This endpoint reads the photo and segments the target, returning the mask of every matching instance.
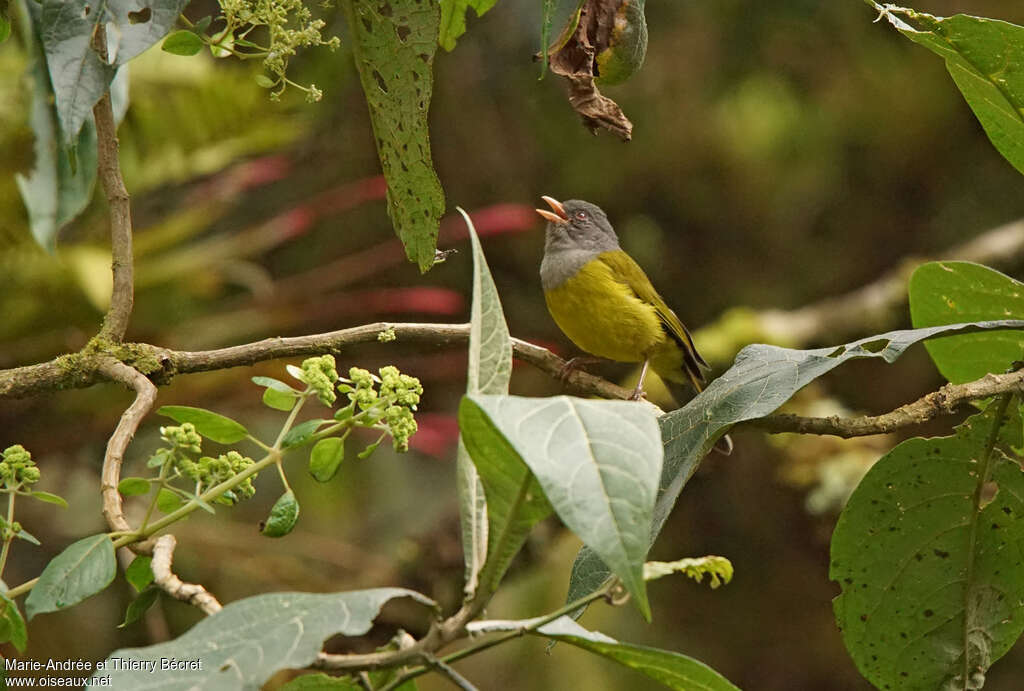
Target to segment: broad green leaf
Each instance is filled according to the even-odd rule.
[[[969,262],[945,261],[924,264],[916,269],[909,281],[909,302],[914,327],[923,327],[992,319],[1024,318],[1024,284],[988,267]],[[939,370],[950,382],[957,384],[975,380],[989,373],[1003,373],[1016,361],[1024,359],[1024,331],[999,330],[990,332],[931,339],[925,346]]]
[[[871,468],[851,497],[839,519],[832,539],[830,576],[843,589],[833,606],[847,649],[866,678],[881,689],[979,689],[987,668],[1008,650],[1024,630],[1024,574],[1020,562],[1024,541],[1024,474],[1019,465],[997,450],[988,451],[996,405],[964,422],[952,437],[911,439],[900,444]],[[995,496],[985,504],[983,487],[988,479],[995,485]]]
[[[140,555],[135,557],[125,570],[125,578],[133,587],[137,592],[141,592],[153,582],[154,576],[151,567],[152,558],[144,555]]]
[[[129,477],[121,480],[118,485],[118,491],[121,495],[126,497],[143,495],[148,494],[151,488],[151,484],[148,480],[138,477]]]
[[[945,60],[947,69],[995,147],[1019,171],[1024,173],[1024,27],[988,18],[960,15],[944,18],[892,5],[872,3],[898,31],[911,40],[927,48]]]
[[[27,634],[25,622],[15,602],[3,594],[0,594],[0,643],[10,642],[19,652],[23,653],[27,644]]]
[[[39,5],[30,1],[27,5],[33,26],[25,27],[30,38],[26,47],[30,57],[28,84],[32,94],[29,118],[34,137],[34,165],[28,175],[16,174],[15,180],[29,216],[30,229],[35,240],[42,247],[50,251],[54,249],[58,231],[83,210],[92,198],[96,177],[97,156],[95,127],[90,115],[84,122],[74,140],[77,164],[74,168],[68,154],[68,147],[58,144],[61,138],[42,42],[37,36],[41,13]]]
[[[467,393],[507,394],[512,366],[512,350],[511,339],[499,297],[472,221],[462,209],[458,208],[466,223],[473,251],[473,278],[467,375]],[[488,525],[486,495],[475,466],[460,435],[457,454],[457,489],[459,498],[462,544],[465,557],[465,592],[470,595],[475,592],[478,575],[488,553]]]
[[[220,612],[204,619],[175,640],[147,647],[120,649],[111,654],[110,659],[119,657],[131,661],[159,661],[163,658],[202,661],[202,670],[164,670],[152,675],[147,669],[129,670],[130,664],[115,666],[108,663],[107,669],[96,672],[95,678],[111,675],[109,687],[116,689],[148,689],[152,691],[168,691],[184,689],[258,689],[279,669],[302,669],[314,662],[326,639],[334,635],[359,636],[369,631],[382,606],[391,599],[407,596],[434,608],[436,604],[424,595],[401,588],[380,588],[339,594],[278,593],[254,596],[228,604]]]
[[[63,508],[68,508],[68,504],[67,501],[58,495],[43,491],[33,490],[28,494],[33,498],[48,503],[60,506]]]
[[[179,30],[168,35],[161,45],[161,49],[166,52],[183,56],[190,56],[198,54],[202,49],[204,44],[199,35],[189,30]]]
[[[188,0],[111,0],[98,4],[88,0],[42,0],[39,28],[56,100],[56,107],[62,134],[60,145],[69,148],[76,140],[83,125],[91,116],[91,110],[110,84],[116,69],[158,41],[173,28]],[[92,37],[101,23],[107,27],[107,50],[110,62],[105,64],[92,48]]]
[[[270,408],[287,412],[291,411],[298,399],[297,393],[291,392],[283,392],[269,387],[264,390],[262,397],[262,402]]]
[[[51,612],[70,607],[101,591],[111,583],[116,573],[117,565],[111,539],[105,535],[101,534],[80,539],[68,547],[49,562],[40,575],[38,581],[29,594],[25,602],[27,618],[31,620],[37,614]]]
[[[328,482],[334,478],[344,458],[344,439],[340,437],[328,437],[317,442],[311,450],[309,468],[311,474],[318,482]]]
[[[563,522],[613,570],[633,597],[643,616],[651,618],[643,576],[643,562],[650,545],[652,515],[662,468],[662,447],[656,419],[647,406],[625,401],[597,401],[562,396],[543,399],[472,394],[464,398],[463,406],[477,406],[533,472],[551,505]]]
[[[261,533],[268,537],[283,537],[292,531],[298,519],[299,513],[299,505],[292,490],[285,491],[275,503],[268,518],[261,529]]]
[[[921,341],[943,334],[1024,327],[1024,320],[1002,320],[894,331],[862,339],[840,346],[806,350],[796,350],[761,344],[747,346],[738,354],[732,367],[684,406],[659,418],[665,455],[651,540],[656,538],[682,490],[702,459],[720,437],[734,424],[766,416],[775,411],[800,389],[840,365],[854,359],[877,358],[891,364],[909,347]],[[598,588],[611,573],[599,558],[584,546],[573,565],[567,601],[575,600]]]
[[[663,684],[669,688],[681,691],[739,691],[739,689],[717,672],[703,663],[679,653],[620,642],[602,633],[585,629],[568,616],[564,616],[527,632],[556,641],[562,641],[596,654],[635,670]],[[483,633],[519,630],[526,631],[536,625],[537,619],[516,621],[482,621],[470,623],[466,628],[472,633]]]
[[[183,505],[183,500],[178,494],[166,488],[161,488],[158,493],[157,498],[157,508],[163,513],[167,514],[171,513],[179,508]]]
[[[650,561],[644,564],[644,578],[648,581],[659,579],[665,576],[680,573],[686,575],[701,584],[705,575],[709,576],[709,586],[714,589],[731,581],[733,574],[733,565],[728,559],[718,556],[706,556],[697,558],[686,558],[671,562]]]
[[[427,119],[433,84],[432,64],[437,48],[440,9],[437,3],[418,0],[395,0],[382,4],[375,0],[345,0],[354,56],[368,104],[379,156],[387,183],[388,209],[394,228],[404,244],[407,257],[425,272],[434,265],[439,221],[444,211],[444,195],[432,162]]]
[[[439,44],[447,51],[452,51],[455,47],[456,41],[466,30],[466,14],[469,8],[473,8],[476,16],[481,17],[496,4],[497,0],[440,0],[441,10],[440,28],[438,39]]]
[[[192,423],[200,435],[215,442],[223,444],[233,444],[247,437],[248,433],[245,427],[232,419],[205,409],[187,406],[162,406],[156,413],[172,418],[180,423]]]
[[[461,437],[478,473],[486,496],[487,540],[487,552],[484,564],[477,576],[477,589],[489,594],[495,591],[509,565],[525,541],[533,525],[550,514],[551,508],[539,484],[517,451],[478,405],[464,397],[459,408],[459,425]]]
[[[142,591],[139,595],[131,601],[126,609],[124,620],[119,624],[117,628],[123,628],[139,620],[159,599],[160,589],[155,586],[151,586]]]
[[[308,442],[321,426],[335,422],[334,420],[326,419],[311,419],[295,426],[286,434],[282,441],[282,449],[290,449],[300,446]]]
[[[280,691],[363,691],[364,687],[349,677],[334,677],[321,673],[299,676],[280,687]]]

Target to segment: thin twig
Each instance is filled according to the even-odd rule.
[[[1024,392],[1024,370],[1005,374],[988,374],[977,380],[963,384],[947,384],[940,389],[882,415],[842,418],[838,416],[822,417],[807,417],[790,414],[777,414],[742,423],[773,433],[790,433],[831,435],[846,438],[887,433],[926,422],[940,416],[952,414],[963,404],[1001,394]]]
[[[113,285],[110,305],[99,334],[101,338],[119,343],[127,330],[133,307],[134,280],[133,275],[132,230],[130,202],[119,164],[116,130],[109,88],[93,108],[97,140],[97,164],[98,176],[108,201],[110,217]],[[94,33],[93,46],[103,61],[107,63],[106,35],[104,25],[99,23]]]
[[[108,441],[101,476],[101,492],[103,504],[102,512],[111,530],[115,532],[129,532],[133,530],[124,515],[121,495],[118,490],[121,469],[125,452],[141,421],[154,405],[158,389],[139,371],[112,358],[107,358],[100,361],[98,371],[110,380],[120,382],[136,391],[135,399],[122,415],[118,424]],[[145,545],[138,544],[133,546],[134,551],[145,551]]]
[[[463,691],[479,691],[474,685],[449,665],[431,654],[425,654],[424,659],[427,665],[437,671],[443,676],[450,680],[452,684]]]
[[[174,574],[171,568],[176,541],[175,537],[170,534],[165,534],[156,539],[151,564],[155,584],[170,595],[180,600],[195,606],[209,616],[218,612],[223,608],[218,600],[200,584],[186,583]]]

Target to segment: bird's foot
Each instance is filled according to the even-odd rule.
[[[646,400],[646,392],[638,385],[633,391],[627,400],[634,401]]]
[[[602,358],[591,356],[577,356],[566,361],[559,371],[557,376],[562,383],[566,383],[573,372],[580,369],[584,369],[584,365],[596,364],[602,362]]]

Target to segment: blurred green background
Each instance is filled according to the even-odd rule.
[[[464,35],[453,53],[437,55],[431,121],[435,162],[450,204],[474,214],[513,335],[574,354],[545,311],[537,274],[543,243],[542,225],[531,210],[541,194],[594,201],[607,211],[627,248],[691,329],[711,324],[732,307],[792,309],[857,288],[905,260],[937,253],[1024,214],[1021,176],[992,148],[937,57],[897,34],[861,2],[719,0],[647,3],[650,43],[646,65],[628,84],[608,90],[636,125],[632,143],[588,133],[570,110],[559,79],[539,76],[540,3],[503,0]],[[318,332],[378,321],[467,321],[471,260],[453,212],[443,222],[441,246],[463,249],[425,276],[404,260],[387,218],[369,121],[338,11],[326,10],[327,35],[342,35],[341,51],[309,51],[293,61],[297,78],[325,89],[324,102],[308,106],[296,92],[273,105],[253,80],[255,65],[151,51],[131,63],[131,108],[120,130],[122,164],[134,204],[138,293],[129,339],[194,350],[283,335]],[[736,579],[716,592],[677,577],[652,584],[653,625],[645,625],[633,609],[594,606],[582,623],[623,640],[680,651],[702,659],[744,689],[868,689],[844,651],[829,604],[839,590],[827,579],[829,538],[843,492],[895,439],[843,443],[827,439],[781,439],[743,430],[732,458],[712,457],[687,487],[651,556],[662,559],[720,553],[733,561]],[[451,604],[459,599],[462,573],[454,483],[455,408],[464,385],[465,351],[416,349],[397,343],[352,349],[338,367],[395,365],[422,379],[426,390],[412,452],[399,457],[383,447],[369,461],[349,461],[333,484],[316,485],[296,460],[292,476],[304,511],[297,531],[285,540],[261,539],[256,526],[279,492],[273,473],[259,480],[257,498],[235,509],[194,516],[177,529],[176,572],[209,587],[223,602],[270,590],[328,591],[406,584]],[[33,245],[13,177],[33,165],[22,54],[13,39],[0,50],[0,231],[0,368],[36,362],[80,348],[98,327],[110,287],[105,206],[99,194],[85,215],[62,232],[55,256]],[[16,545],[4,579],[12,585],[36,576],[47,560],[80,535],[103,530],[97,478],[106,439],[130,396],[110,385],[0,402],[0,448],[18,442],[30,449],[45,473],[41,488],[67,496],[72,508],[19,505],[20,520],[45,546]],[[30,624],[28,658],[102,658],[117,647],[146,644],[183,631],[199,614],[169,600],[142,623],[116,629],[131,593],[121,580],[103,594],[67,612],[42,616]],[[485,689],[654,689],[655,683],[562,644],[546,656],[540,641],[524,639],[460,663],[459,669]],[[882,413],[943,383],[921,348],[894,365],[856,364],[840,369],[803,397],[804,404]],[[577,542],[552,520],[539,527],[487,616],[530,617],[561,605]],[[281,417],[261,406],[251,375],[283,376],[283,362],[180,378],[161,390],[159,404],[197,404],[236,417],[269,436]],[[934,1],[916,8],[942,15],[963,12],[1024,23],[1024,6],[994,0]],[[332,641],[331,650],[373,649],[399,624],[416,633],[424,623],[412,608],[395,606],[364,641]],[[992,669],[987,689],[1017,690],[1024,665],[1020,646]],[[152,415],[131,446],[125,473],[137,472],[156,443],[161,418]],[[555,395],[559,384],[525,366],[516,366],[513,393]],[[196,0],[186,12],[194,19],[216,11],[208,0]],[[630,369],[611,365],[600,373],[622,379]],[[424,679],[421,689],[444,689],[444,682]],[[948,423],[923,432],[948,434]]]

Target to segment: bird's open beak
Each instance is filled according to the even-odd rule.
[[[561,202],[549,196],[542,196],[542,198],[551,208],[554,212],[541,209],[536,209],[537,213],[550,222],[560,225],[568,223],[568,216]]]

